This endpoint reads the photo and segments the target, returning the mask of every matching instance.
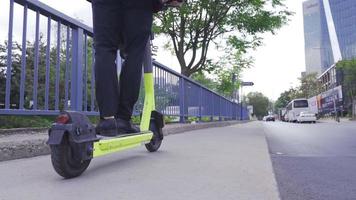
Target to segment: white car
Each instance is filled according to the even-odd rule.
[[[300,123],[307,122],[316,123],[316,121],[317,119],[315,114],[310,112],[301,112],[297,117],[297,122]]]

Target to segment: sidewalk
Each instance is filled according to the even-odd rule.
[[[53,171],[48,156],[40,156],[34,158],[0,162],[0,170],[4,175],[0,184],[0,196],[8,200],[24,199],[29,200],[49,199],[58,200],[62,199],[75,200],[80,193],[82,199],[95,199],[150,200],[179,200],[183,199],[200,200],[276,200],[280,199],[262,123],[258,122],[251,122],[218,128],[212,128],[201,130],[189,131],[184,134],[178,134],[167,137],[160,151],[154,154],[149,154],[143,149],[138,148],[121,154],[114,154],[93,160],[87,171],[79,178],[64,181]]]
[[[317,120],[318,122],[327,123],[340,123],[336,121],[335,118],[322,118]],[[348,118],[340,118],[340,122],[349,122],[352,121]]]
[[[26,158],[43,155],[46,155],[50,153],[49,147],[46,143],[48,138],[48,129],[40,128],[31,128],[29,129],[14,129],[0,130],[0,161],[11,160],[15,159]],[[184,132],[189,131],[207,128],[214,127],[220,127],[227,126],[239,123],[243,123],[240,121],[224,121],[220,122],[199,123],[193,124],[171,124],[167,125],[164,129],[164,134],[167,135],[175,134]]]

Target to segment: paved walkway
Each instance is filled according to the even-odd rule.
[[[43,128],[39,128],[31,129],[22,128],[20,129],[7,129],[9,130],[0,129],[0,161],[16,159],[32,157],[42,155],[46,155],[50,153],[49,147],[46,143],[48,139],[48,129]],[[218,121],[216,122],[199,123],[191,124],[169,124],[164,127],[163,131],[165,135],[168,135],[180,133],[188,131],[207,128],[214,127],[219,127],[248,122],[249,121]]]
[[[270,200],[279,199],[279,196],[263,129],[260,122],[252,122],[227,127],[198,130],[166,137],[161,150],[156,153],[147,153],[143,147],[133,150],[94,159],[86,172],[80,177],[68,180],[64,180],[53,171],[49,156],[43,156],[32,158],[0,162],[0,200],[11,200],[24,199],[28,200],[57,199],[89,199],[152,200],[180,200],[184,199],[195,200]]]

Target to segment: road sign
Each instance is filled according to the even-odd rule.
[[[241,82],[242,86],[253,86],[255,84],[252,82],[242,82],[242,84]]]

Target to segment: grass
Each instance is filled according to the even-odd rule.
[[[22,128],[49,128],[55,120],[57,116],[28,116],[2,115],[4,116],[0,116],[0,129]],[[177,122],[179,122],[179,116],[165,116],[165,123],[167,124]],[[99,120],[99,117],[95,116],[89,116],[90,121],[94,124],[97,124]],[[134,116],[133,115],[132,120],[134,124],[140,124],[140,117],[138,116]],[[188,117],[187,122],[190,122],[189,123],[194,121],[198,122],[200,118],[196,117]],[[202,117],[201,121],[204,122],[210,122],[212,118],[208,117]],[[217,121],[219,119],[214,117],[213,121]]]
[[[0,129],[23,128],[49,128],[55,120],[57,116],[16,116],[10,115],[8,116],[0,116]],[[95,124],[98,122],[99,118],[97,117],[90,116],[89,118],[91,122]]]
[[[55,117],[53,116],[45,116],[47,117],[41,116],[0,116],[0,129],[20,128],[29,127],[33,128],[36,127],[49,127],[55,119]]]

